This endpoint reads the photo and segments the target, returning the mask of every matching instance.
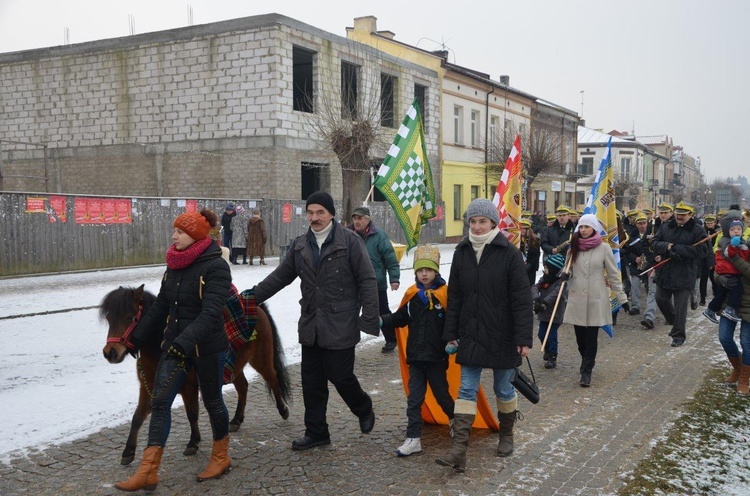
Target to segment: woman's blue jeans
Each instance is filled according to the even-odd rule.
[[[734,338],[734,334],[738,323],[726,318],[722,316],[720,319],[718,335],[720,344],[721,344],[728,358],[736,358],[741,356],[743,365],[750,365],[750,322],[743,320],[740,324],[740,343],[742,351],[739,350]]]
[[[461,364],[461,383],[457,399],[461,399],[475,402],[477,397],[481,375],[483,368],[475,366],[465,365]],[[493,371],[493,388],[496,398],[502,401],[510,401],[516,398],[516,390],[510,382],[510,378],[514,369],[489,369]]]

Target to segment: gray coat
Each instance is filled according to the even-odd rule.
[[[334,219],[332,229],[319,252],[312,230],[292,241],[289,250],[278,267],[255,287],[255,296],[258,304],[266,300],[299,277],[302,296],[300,302],[301,312],[298,328],[300,344],[308,346],[316,345],[328,349],[345,349],[354,347],[360,340],[360,331],[376,336],[379,334],[379,309],[376,277],[362,238],[352,231],[341,227]]]
[[[246,248],[248,230],[247,226],[251,215],[246,209],[241,213],[237,213],[237,215],[233,217],[230,224],[233,235],[232,240],[232,248],[242,249]]]
[[[629,300],[622,290],[621,273],[615,261],[611,248],[607,242],[603,241],[599,246],[586,251],[580,251],[576,261],[571,264],[571,275],[568,285],[568,300],[563,320],[567,324],[590,327],[599,327],[607,324],[612,325],[612,310],[610,300],[610,288],[616,294],[621,305]]]

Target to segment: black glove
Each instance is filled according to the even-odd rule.
[[[625,312],[629,312],[630,310],[630,306],[629,302],[626,302],[622,304],[622,307]]]
[[[733,277],[728,277],[724,275],[714,273],[714,281],[718,284],[727,288],[733,288],[737,283],[737,278]]]
[[[561,272],[559,275],[559,279],[563,281],[568,281],[570,278],[570,273],[568,272]]]
[[[669,256],[674,260],[681,260],[684,258],[676,252],[674,251],[670,251]]]
[[[535,314],[538,314],[543,312],[546,310],[547,306],[544,302],[535,301],[533,305],[533,310]]]

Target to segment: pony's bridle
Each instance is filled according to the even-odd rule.
[[[133,318],[131,323],[120,337],[107,337],[107,343],[119,343],[125,346],[131,353],[136,351],[136,347],[129,341],[129,337],[139,322],[142,316],[143,304],[139,304],[138,311]]]

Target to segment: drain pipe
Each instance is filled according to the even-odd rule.
[[[489,157],[489,144],[488,140],[489,122],[490,117],[489,114],[489,99],[490,95],[494,93],[495,89],[495,85],[490,85],[492,86],[491,91],[486,94],[485,113],[485,158],[484,156],[485,164],[485,198],[489,193],[488,181]]]

